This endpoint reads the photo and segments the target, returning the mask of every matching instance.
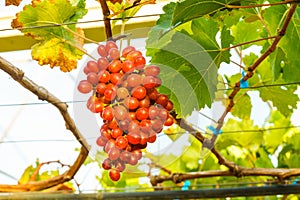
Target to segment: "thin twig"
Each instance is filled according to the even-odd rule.
[[[254,40],[249,41],[242,43],[232,46],[222,49],[220,50],[225,51],[227,51],[234,48],[241,46],[247,45],[248,44],[252,44],[256,42],[264,41],[265,40],[277,38],[279,36],[269,36],[271,37],[262,38]]]

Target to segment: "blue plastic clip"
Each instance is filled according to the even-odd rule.
[[[245,73],[246,72],[242,71],[242,79],[240,81],[240,88],[248,88],[249,86],[248,80],[244,81],[243,78],[245,77]]]
[[[211,125],[207,127],[209,128],[208,129],[212,131],[214,135],[218,135],[222,133],[222,130],[218,130],[214,127]]]
[[[299,178],[295,179],[292,183],[292,185],[295,185],[300,184],[300,179]]]
[[[185,190],[189,190],[189,185],[190,187],[191,183],[189,180],[186,180],[184,183],[184,184],[181,189],[182,190],[187,191]]]

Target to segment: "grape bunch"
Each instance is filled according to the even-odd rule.
[[[98,113],[103,120],[103,123],[100,129],[100,134],[96,141],[97,145],[101,147],[107,153],[108,157],[103,161],[102,166],[105,170],[109,170],[110,179],[117,182],[120,178],[120,172],[124,171],[127,164],[135,166],[142,157],[142,149],[146,148],[148,143],[152,143],[156,141],[157,134],[161,132],[164,126],[170,126],[174,123],[174,119],[170,113],[173,109],[173,104],[165,94],[161,94],[157,89],[162,82],[158,76],[160,72],[160,68],[155,65],[146,65],[146,60],[141,51],[137,50],[132,46],[127,46],[121,52],[118,48],[117,44],[113,41],[108,41],[104,44],[100,44],[97,49],[99,56],[97,62],[93,60],[88,61],[83,70],[86,75],[86,80],[81,80],[78,85],[78,91],[85,94],[93,91],[92,95],[87,102],[87,108],[94,113]]]

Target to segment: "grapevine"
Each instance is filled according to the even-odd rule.
[[[99,57],[97,61],[89,60],[83,70],[86,75],[86,80],[81,80],[78,85],[78,91],[85,94],[93,92],[87,102],[87,107],[91,112],[99,114],[103,121],[100,131],[100,134],[95,143],[107,153],[108,157],[102,162],[102,166],[105,170],[109,170],[110,179],[117,182],[120,178],[120,172],[124,171],[127,164],[135,166],[142,157],[142,149],[146,148],[148,143],[155,143],[157,134],[161,132],[164,126],[171,126],[175,121],[170,113],[173,109],[173,104],[165,94],[161,94],[157,88],[163,83],[158,76],[160,72],[160,68],[155,65],[146,65],[146,60],[141,51],[137,50],[132,46],[128,46],[119,51],[117,44],[113,41],[108,41],[104,44],[100,44],[97,49]]]

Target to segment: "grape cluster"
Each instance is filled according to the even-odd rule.
[[[100,130],[100,135],[96,141],[98,146],[103,147],[104,151],[109,155],[103,162],[102,167],[109,171],[110,180],[117,181],[120,177],[120,172],[124,171],[126,164],[136,165],[142,156],[142,149],[146,148],[147,143],[152,143],[156,141],[157,134],[161,132],[164,126],[169,126],[173,124],[174,120],[170,113],[173,108],[173,104],[169,99],[167,95],[159,93],[157,89],[161,84],[161,80],[158,76],[160,72],[160,68],[155,65],[146,66],[146,60],[141,51],[136,50],[133,46],[127,46],[121,52],[115,42],[109,40],[104,44],[100,44],[97,49],[99,56],[98,61],[89,60],[83,70],[86,75],[86,80],[81,80],[78,85],[78,90],[82,93],[94,92],[87,102],[87,108],[95,113],[99,113],[104,122]]]

